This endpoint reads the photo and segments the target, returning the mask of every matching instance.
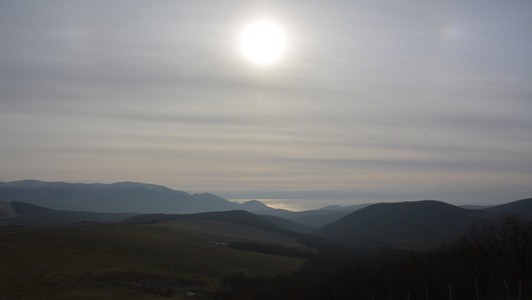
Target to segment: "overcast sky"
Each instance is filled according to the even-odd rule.
[[[35,179],[50,181],[87,182],[141,181],[192,192],[210,192],[232,199],[307,199],[289,202],[295,208],[366,202],[435,199],[457,204],[500,203],[532,196],[532,0],[368,1],[196,1],[0,0],[0,181]],[[246,61],[239,52],[238,39],[247,23],[261,19],[270,19],[283,27],[287,37],[287,51],[275,65],[258,67]]]

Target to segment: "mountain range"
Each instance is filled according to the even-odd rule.
[[[244,203],[235,203],[211,194],[191,194],[181,191],[172,190],[162,186],[128,182],[109,184],[86,184],[52,183],[37,181],[20,181],[0,184],[0,225],[36,225],[63,224],[85,222],[107,222],[148,223],[164,222],[169,220],[230,218],[231,222],[259,227],[278,228],[289,231],[310,234],[352,248],[366,248],[383,247],[409,249],[431,247],[450,240],[464,233],[473,225],[498,220],[505,214],[518,214],[526,218],[532,216],[532,198],[520,200],[496,206],[486,207],[479,209],[469,209],[434,200],[389,203],[365,204],[347,207],[330,206],[317,210],[298,212],[271,208],[256,200],[252,200]],[[229,211],[225,214],[215,213],[221,211]]]
[[[329,206],[322,209],[298,212],[272,208],[257,200],[252,200],[242,203],[233,202],[209,193],[195,194],[174,190],[158,185],[130,182],[123,182],[108,184],[90,184],[55,182],[47,182],[35,180],[24,180],[11,182],[0,182],[0,201],[9,202],[23,202],[57,210],[94,212],[107,213],[136,213],[140,214],[157,213],[186,214],[215,211],[244,210],[263,215],[268,215],[282,218],[305,225],[300,230],[309,230],[323,226],[369,204],[354,205],[345,207],[337,206]]]
[[[90,184],[55,182],[46,182],[34,180],[25,180],[4,183],[0,183],[0,201],[13,202],[11,201],[23,202],[50,208],[62,210],[99,212],[112,213],[194,213],[212,211],[237,210],[241,209],[245,210],[268,209],[265,205],[258,205],[258,201],[240,204],[232,202],[209,193],[195,194],[174,190],[158,185],[130,182],[122,182],[110,184]]]

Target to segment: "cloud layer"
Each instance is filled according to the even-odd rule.
[[[305,198],[394,201],[427,198],[436,198],[458,203],[493,203],[531,196],[532,175],[532,43],[532,4],[525,1],[450,1],[440,4],[412,0],[407,2],[343,1],[270,1],[259,4],[229,0],[206,4],[195,1],[21,1],[0,1],[0,181],[30,178],[91,182],[132,180],[163,184],[188,191],[210,191],[232,198]],[[269,69],[256,69],[239,56],[236,39],[246,22],[265,16],[280,22],[289,36],[289,50],[281,64]]]

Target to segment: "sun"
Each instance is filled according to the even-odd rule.
[[[261,66],[271,65],[280,60],[286,49],[286,35],[281,26],[271,21],[263,20],[257,21],[248,24],[243,31],[240,40],[240,52],[249,62]]]

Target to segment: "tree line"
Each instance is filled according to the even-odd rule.
[[[271,278],[249,277],[244,274],[236,274],[224,279],[224,286],[218,293],[219,299],[334,299],[383,300],[400,299],[449,300],[462,299],[485,300],[517,300],[532,299],[532,221],[521,218],[515,215],[508,215],[500,221],[475,226],[462,236],[445,245],[422,251],[407,251],[378,249],[347,253],[331,247],[321,250],[315,255],[298,271],[290,275]]]

